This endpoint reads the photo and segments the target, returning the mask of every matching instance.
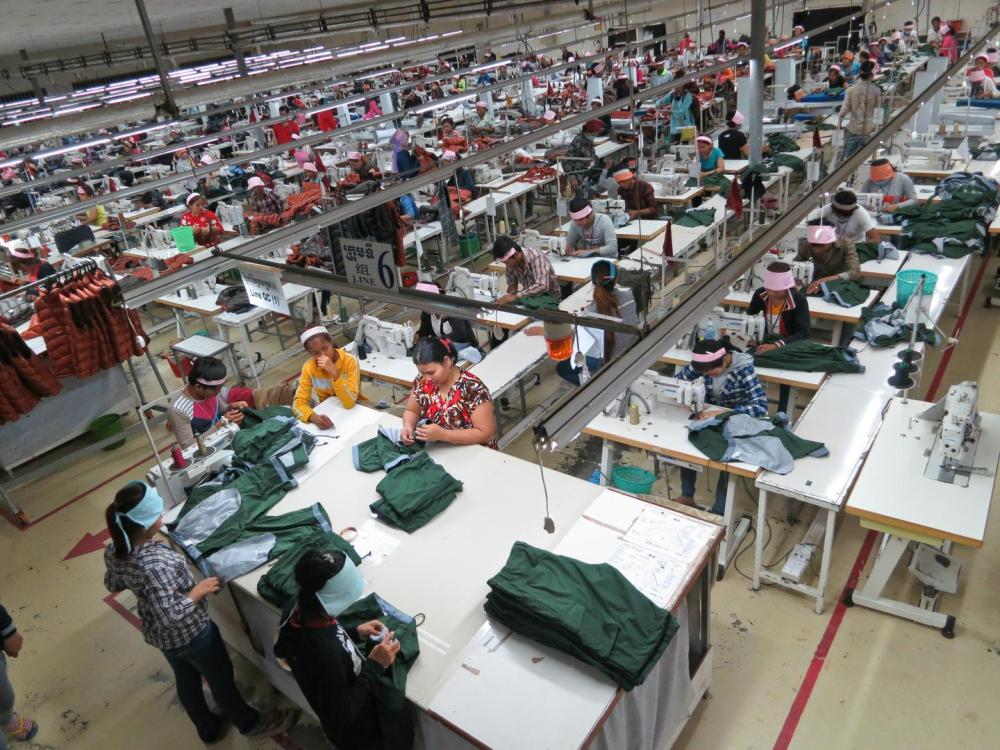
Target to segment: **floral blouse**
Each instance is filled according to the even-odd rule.
[[[467,429],[473,427],[472,414],[478,406],[484,403],[492,403],[492,399],[486,386],[479,378],[471,373],[463,371],[446,394],[442,394],[430,379],[419,375],[414,382],[412,393],[419,406],[421,418],[425,419],[446,429]],[[493,448],[497,447],[495,436],[487,445]]]

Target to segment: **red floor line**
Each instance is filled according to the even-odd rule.
[[[141,631],[141,620],[132,612],[126,607],[116,600],[116,594],[112,593],[104,597],[103,601],[130,624],[137,629]]]
[[[982,259],[980,267],[977,273],[971,290],[968,294],[952,333],[952,337],[958,338],[963,328],[972,304],[980,287],[986,268],[990,259],[990,255],[986,255]],[[956,347],[951,345],[942,353],[942,357],[937,370],[928,389],[925,399],[927,401],[933,401],[943,378],[944,373]]]
[[[775,743],[774,750],[785,750],[789,747],[800,719],[806,707],[846,611],[844,600],[847,590],[856,587],[861,573],[867,562],[877,536],[876,531],[868,531],[843,590],[840,595],[832,616],[820,641]]]
[[[877,531],[868,531],[831,618],[801,684],[774,746],[774,750],[786,750],[789,746],[805,709],[846,611],[843,601],[847,591],[856,587],[861,573],[865,566],[877,536]],[[990,256],[983,257],[972,287],[969,291],[951,335],[957,338],[962,330],[982,281]],[[951,346],[944,351],[928,390],[925,400],[932,401],[942,381],[955,347]]]

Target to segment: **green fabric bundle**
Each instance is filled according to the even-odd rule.
[[[489,617],[525,636],[577,658],[603,672],[621,688],[629,690],[642,683],[659,660],[678,628],[678,622],[669,612],[658,607],[639,591],[613,566],[606,564],[590,564],[542,550],[519,541],[514,543],[504,567],[487,582],[491,590],[487,595],[485,609]]]
[[[830,346],[807,340],[793,342],[762,353],[754,353],[754,366],[803,372],[860,373],[864,371],[864,366],[859,363],[856,353],[848,347]]]
[[[316,549],[325,553],[342,552],[357,565],[361,565],[362,559],[352,545],[334,532],[320,529],[314,532],[282,556],[257,583],[257,590],[261,597],[278,607],[282,607],[294,596],[298,593],[298,586],[295,581],[294,572],[295,566],[307,550]]]
[[[713,174],[703,178],[702,179],[701,183],[703,187],[717,189],[719,193],[724,193],[729,190],[731,182],[728,178],[721,174]]]
[[[723,414],[718,417],[719,423],[696,430],[689,430],[687,439],[712,460],[721,461],[730,447],[728,439],[723,434],[726,422],[732,414]],[[801,438],[784,427],[785,422],[776,416],[769,419],[775,425],[773,429],[762,431],[757,435],[776,437],[795,459],[815,454],[822,455],[826,450],[824,443]]]
[[[426,524],[448,507],[463,488],[462,482],[451,476],[445,469],[435,462],[423,451],[391,469],[375,488],[381,498],[370,505],[370,510],[385,522],[411,533]]]
[[[673,221],[674,226],[688,227],[694,228],[710,226],[715,220],[715,209],[690,209]]]
[[[278,456],[288,472],[307,464],[316,439],[314,435],[303,430],[300,423],[288,407],[269,407],[267,411],[274,414],[270,417],[265,417],[263,412],[258,412],[252,409],[246,409],[243,414],[250,417],[252,422],[257,422],[254,426],[241,428],[234,436],[232,446],[235,456],[236,462],[249,466],[256,466]]]
[[[767,136],[768,143],[771,153],[774,154],[785,152],[794,152],[799,150],[799,147],[795,140],[783,133],[772,133]]]
[[[353,461],[356,469],[367,473],[386,470],[403,456],[412,456],[424,450],[424,444],[415,440],[412,445],[405,445],[399,440],[395,439],[382,428],[375,437],[357,444],[353,448]]]
[[[845,307],[852,307],[865,303],[870,295],[871,290],[852,280],[837,279],[823,284],[820,291],[814,296],[821,296],[826,300]]]
[[[515,304],[534,310],[542,309],[551,310],[557,310],[559,301],[554,296],[548,293],[542,293],[540,294],[523,297],[517,299]]]
[[[861,242],[855,243],[855,247],[860,263],[864,263],[878,258],[878,243]]]

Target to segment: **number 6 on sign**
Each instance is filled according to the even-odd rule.
[[[394,264],[392,247],[387,244],[346,238],[341,240],[341,247],[345,261],[348,278],[351,284],[367,287],[379,287],[389,290],[396,290],[398,286],[398,273]]]

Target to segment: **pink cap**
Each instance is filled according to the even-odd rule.
[[[726,352],[725,346],[720,343],[720,348],[714,352],[698,353],[693,352],[691,356],[693,362],[704,363],[714,362],[724,356]]]
[[[794,288],[796,284],[794,276],[791,271],[779,272],[765,270],[763,276],[763,282],[764,288],[768,290],[781,291]]]
[[[841,66],[840,66],[836,64],[830,66],[829,70],[831,71],[835,71],[839,73],[843,72]]]
[[[488,108],[488,104],[486,100],[479,100],[475,103],[475,107],[479,107]]]
[[[200,160],[202,165],[210,165],[214,163],[214,159],[208,154],[203,154]]]
[[[419,282],[414,286],[415,290],[435,294],[440,294],[440,290],[438,286],[432,283],[428,282]]]
[[[698,142],[706,143],[710,145],[713,143],[712,138],[706,135],[701,135],[696,138],[697,143]]]
[[[21,241],[12,241],[8,246],[9,253],[14,257],[22,259],[34,259],[34,252]]]
[[[247,188],[252,189],[258,187],[265,187],[265,183],[261,178],[254,176],[249,179],[247,183]]]
[[[575,212],[570,212],[570,217],[574,220],[581,220],[593,213],[593,209],[590,205],[586,205],[586,206]]]
[[[979,69],[970,69],[967,74],[970,81],[974,83],[979,83],[983,81],[986,76],[984,71]]]
[[[734,111],[733,115],[730,117],[730,121],[737,126],[742,124],[745,120],[744,115],[738,111]]]
[[[305,162],[302,166],[303,171],[316,173],[318,170],[315,164],[311,162]]]
[[[807,238],[810,243],[822,245],[836,242],[836,233],[834,229],[831,225],[814,225],[807,228]]]
[[[361,160],[363,157],[361,152],[356,151],[352,151],[347,154],[348,160]]]

